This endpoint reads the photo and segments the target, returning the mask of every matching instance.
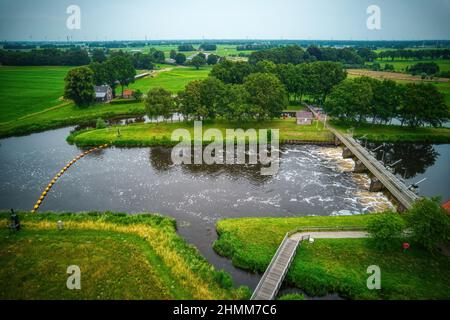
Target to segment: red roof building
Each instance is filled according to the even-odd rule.
[[[448,201],[442,206],[446,211],[450,213],[450,200]]]

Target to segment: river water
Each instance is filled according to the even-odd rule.
[[[280,169],[276,177],[261,176],[259,166],[217,165],[177,166],[172,164],[170,158],[171,150],[164,148],[145,148],[127,149],[111,148],[93,153],[80,160],[63,175],[54,186],[39,211],[108,211],[135,213],[142,212],[155,212],[175,218],[178,224],[179,233],[189,242],[195,245],[213,265],[232,274],[235,284],[255,287],[260,277],[234,268],[229,260],[218,256],[212,249],[212,242],[216,239],[215,224],[219,219],[246,217],[282,217],[312,215],[346,215],[382,211],[393,206],[383,193],[371,193],[367,191],[369,180],[366,174],[352,174],[353,160],[342,159],[340,148],[316,146],[282,146],[281,151]],[[72,128],[65,128],[31,135],[0,140],[0,209],[30,210],[47,184],[64,165],[82,151],[76,147],[69,145],[64,141]],[[420,190],[426,195],[441,195],[450,199],[449,175],[450,145],[422,147],[428,151],[421,161],[420,169],[415,165],[417,157],[409,154],[411,166],[407,180],[412,181],[426,175],[429,179]],[[395,159],[395,150],[390,153],[386,151],[390,160]]]

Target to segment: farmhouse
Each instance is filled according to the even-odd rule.
[[[95,96],[97,102],[107,103],[111,101],[113,97],[112,90],[110,86],[108,85],[104,85],[100,86],[94,86]]]
[[[304,111],[300,111],[296,113],[297,123],[299,125],[311,125],[314,117],[312,113],[310,112]]]

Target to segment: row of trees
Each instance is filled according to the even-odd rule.
[[[243,62],[233,62],[224,60],[212,68],[211,75],[227,84],[242,84],[247,76],[253,73],[270,73],[276,75],[285,87],[290,97],[295,100],[299,99],[301,101],[304,95],[307,95],[319,102],[323,102],[331,91],[332,88],[346,78],[346,73],[341,63],[320,61],[310,63],[296,64],[276,64],[270,61],[265,60],[259,62],[254,65]]]
[[[280,117],[282,111],[288,104],[286,92],[281,82],[275,75],[267,73],[255,73],[248,76],[242,84],[226,84],[213,76],[201,81],[193,81],[188,84],[185,89],[176,96],[162,88],[155,88],[150,90],[145,101],[146,108],[148,116],[152,118],[163,117],[168,120],[174,111],[180,112],[187,119],[212,119],[221,118],[231,120],[243,121],[268,119]]]
[[[26,51],[14,51],[0,50],[0,64],[14,66],[80,66],[89,64],[91,60],[87,51],[79,48],[72,48],[67,50],[51,49],[45,49]]]
[[[102,63],[106,61],[108,56],[116,53],[114,52],[111,53],[104,49],[93,49],[90,53],[86,50],[77,47],[64,50],[54,48],[25,51],[14,51],[0,50],[0,63],[4,65],[25,66],[80,66],[87,65],[92,62]],[[165,56],[163,51],[152,49],[146,54],[139,52],[133,54],[120,51],[121,54],[128,55],[132,60],[135,68],[142,69],[153,69],[153,63],[165,63]]]
[[[430,59],[450,59],[450,49],[430,49],[410,50],[403,49],[399,50],[389,50],[378,53],[378,58],[382,59],[392,59],[390,60],[399,59],[417,59],[419,60],[427,58]]]
[[[347,65],[361,65],[368,61],[373,61],[377,56],[371,49],[361,49],[357,50],[349,47],[343,48],[322,47],[310,46],[305,50],[298,46],[287,46],[285,47],[280,47],[254,52],[250,55],[249,60],[250,64],[256,64],[261,61],[266,60],[271,61],[277,64],[298,64],[306,62],[325,61],[340,62]]]
[[[405,124],[412,127],[417,127],[427,124],[437,128],[449,118],[449,111],[442,94],[432,84],[417,83],[402,85],[390,80],[386,80],[382,81],[367,77],[363,77],[352,80],[347,80],[334,87],[324,106],[326,112],[331,116],[343,120],[348,121],[367,122],[369,118],[374,123],[389,123],[392,119],[397,118],[401,120],[403,126]]]

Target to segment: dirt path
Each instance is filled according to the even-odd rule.
[[[419,76],[414,76],[409,74],[393,72],[376,71],[361,69],[349,69],[347,71],[349,75],[356,76],[365,76],[382,80],[387,79],[391,80],[395,80],[419,82],[444,82],[442,83],[450,82],[450,79],[446,78],[423,79]]]
[[[304,237],[310,236],[311,238],[318,239],[349,239],[353,238],[357,239],[364,238],[368,238],[369,236],[370,235],[366,232],[362,231],[328,231],[324,232],[303,232],[297,233],[291,236],[290,238],[294,240],[300,240]]]

